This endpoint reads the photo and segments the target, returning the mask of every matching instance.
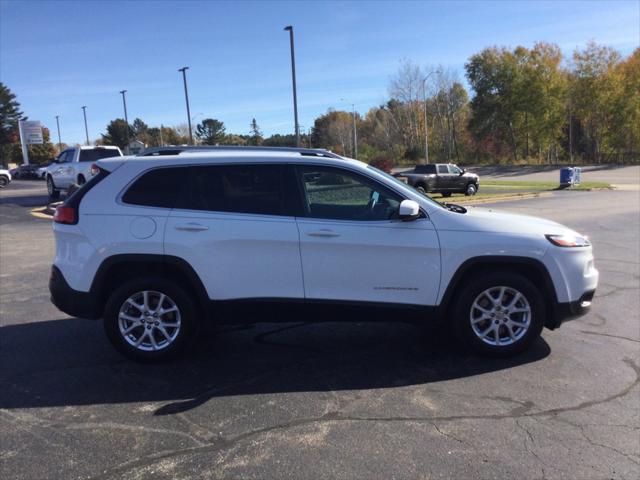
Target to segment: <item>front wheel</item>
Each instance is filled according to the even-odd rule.
[[[455,330],[458,337],[464,344],[481,354],[502,357],[514,355],[526,349],[541,333],[544,323],[544,303],[540,291],[527,279],[520,275],[504,271],[475,277],[465,285],[459,295],[453,313]]]
[[[53,180],[51,176],[48,176],[46,181],[47,185],[47,191],[50,199],[53,200],[58,199],[60,194],[60,191],[56,189]]]
[[[465,191],[465,195],[467,196],[471,196],[475,195],[477,191],[477,187],[475,184],[471,183],[470,183],[466,186]]]
[[[415,188],[420,194],[425,195],[426,195],[426,191],[424,187],[422,186],[418,186]]]
[[[441,195],[446,198],[451,197],[452,193],[450,192],[443,192]]]
[[[132,360],[143,362],[161,361],[175,356],[183,352],[195,338],[199,325],[196,306],[191,296],[175,283],[165,278],[146,277],[130,280],[112,293],[105,307],[104,318],[104,326],[107,336],[116,349]]]
[[[0,188],[5,188],[9,183],[8,177],[4,176],[0,176]]]

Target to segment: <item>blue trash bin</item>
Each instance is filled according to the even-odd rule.
[[[574,178],[574,168],[572,167],[565,167],[560,170],[560,185],[563,186],[569,186],[573,184]]]

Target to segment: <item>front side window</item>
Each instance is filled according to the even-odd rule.
[[[293,210],[297,202],[291,194],[294,190],[287,185],[294,183],[288,179],[287,166],[269,164],[253,165],[239,165],[211,165],[190,167],[190,178],[188,192],[180,201],[176,208],[195,210],[202,210],[214,212],[227,212],[268,215],[294,215]]]
[[[74,150],[66,150],[61,153],[58,158],[58,162],[56,163],[67,163],[71,161],[73,157]]]
[[[449,165],[449,170],[451,174],[459,175],[461,173],[461,169],[458,166],[454,165]]]
[[[160,168],[152,170],[144,174],[135,181],[122,197],[122,201],[127,204],[163,208],[173,208],[180,194],[181,187],[183,186],[187,176],[187,167],[177,167],[175,168]]]
[[[84,149],[80,151],[80,155],[79,162],[94,162],[101,159],[106,158],[120,156],[119,150],[114,149],[98,148],[94,149],[86,150]]]
[[[304,191],[307,216],[314,218],[365,221],[381,221],[396,218],[400,203],[402,198],[376,182],[348,171],[327,167],[303,166],[298,168],[299,175]]]
[[[438,174],[447,174],[449,173],[448,166],[446,165],[438,165],[437,168],[438,170]]]

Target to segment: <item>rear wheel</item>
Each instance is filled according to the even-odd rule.
[[[541,293],[531,282],[521,275],[505,271],[475,277],[465,285],[459,295],[453,313],[453,318],[456,334],[463,343],[479,353],[492,356],[510,356],[525,350],[541,333],[544,323],[544,305]]]
[[[46,181],[47,185],[47,191],[50,199],[53,200],[58,199],[60,194],[60,191],[56,189],[53,180],[51,176],[48,176]]]
[[[182,288],[168,279],[151,277],[132,279],[114,291],[107,302],[104,314],[104,326],[107,336],[116,349],[129,358],[136,361],[147,362],[159,361],[174,357],[184,351],[195,337],[199,326],[199,319],[194,301]]]

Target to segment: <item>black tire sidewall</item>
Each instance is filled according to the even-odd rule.
[[[103,323],[106,335],[115,348],[126,357],[139,362],[155,362],[173,358],[182,353],[186,348],[190,346],[196,337],[199,329],[199,322],[196,305],[192,297],[171,280],[160,277],[142,277],[126,282],[112,293],[106,303],[103,318]],[[173,343],[163,350],[147,352],[139,350],[127,343],[120,333],[118,325],[118,315],[121,307],[128,297],[135,293],[144,290],[154,290],[168,295],[178,306],[181,316],[181,327],[178,336]]]
[[[456,335],[463,344],[480,354],[501,357],[512,356],[525,350],[540,334],[544,326],[545,318],[545,311],[543,298],[540,292],[533,283],[521,275],[510,272],[495,272],[471,278],[464,286],[455,300],[455,306],[452,310],[454,331]],[[479,339],[473,331],[469,318],[471,306],[476,298],[483,291],[494,286],[506,286],[514,288],[525,296],[532,310],[531,324],[525,335],[514,344],[506,346],[492,346]]]
[[[9,184],[8,178],[3,175],[4,176],[0,176],[0,188],[4,188],[5,187]]]

